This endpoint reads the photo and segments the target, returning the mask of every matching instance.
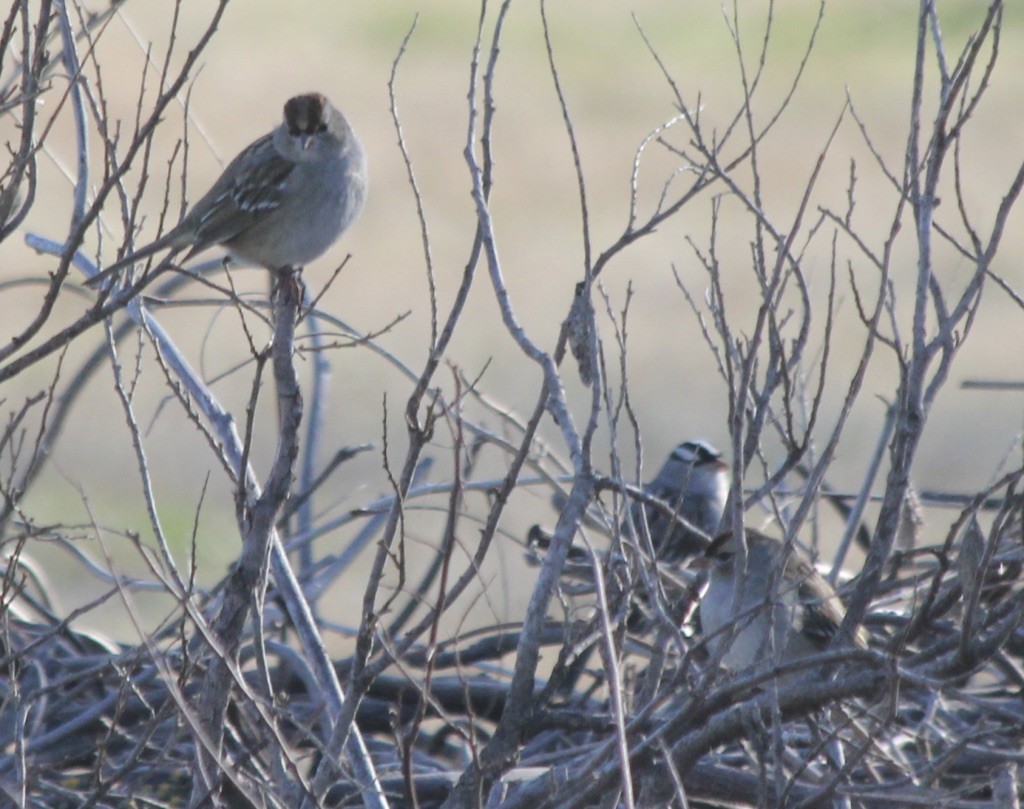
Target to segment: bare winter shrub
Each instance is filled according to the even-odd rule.
[[[161,223],[169,228],[189,154],[185,139],[162,166],[151,141],[186,92],[228,2],[221,0],[192,42],[170,30],[163,65],[140,83],[138,108],[128,124],[107,105],[101,45],[116,7],[93,15],[78,3],[14,0],[0,34],[3,113],[16,126],[0,188],[0,240],[22,238],[52,261],[28,315],[11,321],[0,340],[0,379],[7,418],[1,432],[0,782],[6,806],[370,806],[375,807],[1016,806],[1023,791],[1016,771],[1024,741],[1024,601],[1020,446],[989,487],[970,493],[917,492],[911,483],[932,408],[983,314],[983,294],[1012,300],[1018,337],[1024,308],[1019,282],[1000,273],[997,257],[1024,183],[1024,155],[1009,149],[982,216],[966,191],[972,131],[998,73],[1005,4],[969,9],[971,32],[955,48],[943,39],[939,4],[922,1],[899,160],[890,158],[892,140],[845,98],[799,183],[796,209],[772,205],[761,163],[813,60],[816,26],[783,93],[770,89],[773,7],[753,39],[737,5],[729,12],[741,93],[734,111],[714,120],[637,24],[672,101],[664,122],[636,150],[625,227],[604,246],[593,228],[578,129],[542,1],[543,45],[578,187],[580,224],[565,226],[584,256],[560,322],[539,335],[520,320],[523,306],[506,284],[496,208],[496,129],[501,119],[502,35],[511,3],[483,4],[469,74],[464,186],[476,212],[461,280],[449,290],[436,278],[426,204],[397,103],[414,25],[393,64],[390,108],[421,230],[431,329],[415,358],[395,356],[372,334],[354,333],[295,272],[281,272],[266,295],[241,294],[221,259],[159,275],[137,273],[99,294],[81,286],[121,231],[126,252],[145,220],[145,191],[163,181]],[[657,229],[677,224],[683,210],[704,223],[679,244],[679,260],[701,268],[700,285],[678,273],[678,302],[696,321],[725,391],[730,494],[720,526],[739,539],[748,524],[814,554],[845,602],[845,617],[821,652],[780,666],[734,671],[715,664],[695,609],[703,579],[691,554],[672,559],[661,550],[678,504],[627,471],[670,450],[645,444],[630,389],[659,369],[632,363],[631,338],[658,325],[605,280]],[[33,515],[30,498],[88,383],[109,368],[136,459],[130,475],[149,523],[122,534],[137,572],[109,552],[107,527],[50,525]],[[157,419],[176,411],[214,459],[232,504],[241,550],[226,576],[210,587],[197,581],[194,546],[206,542],[198,504],[185,555],[167,527],[135,395],[155,377],[166,398]],[[324,452],[332,349],[375,351],[405,382],[404,422],[381,415],[382,471],[391,491],[333,513],[327,482],[366,445]],[[506,333],[537,373],[523,382],[534,402],[525,414],[503,408],[449,351],[475,286],[488,288]],[[248,356],[231,373],[244,405],[232,412],[157,315],[177,304],[227,313]],[[44,233],[23,233],[22,222],[35,205],[60,206],[36,195],[39,157],[55,125],[73,125],[79,150],[69,214]],[[830,484],[854,414],[878,404],[864,391],[870,374],[886,380],[886,416],[871,466],[853,492]],[[68,615],[55,608],[56,585],[36,559],[44,544],[100,589],[95,599]],[[818,188],[838,131],[856,131],[872,163],[852,163],[842,205]],[[527,594],[512,622],[493,620],[508,549],[530,578],[511,585]],[[114,605],[138,634],[134,643],[79,629],[77,620]],[[327,594],[358,592],[359,615],[331,616]],[[883,229],[864,224],[858,205],[865,192],[886,210]],[[140,596],[170,605],[154,628],[136,614]],[[738,240],[748,247],[742,272],[723,258],[723,247]],[[850,579],[839,574],[855,545],[865,561]],[[960,262],[954,279],[935,270],[940,253]],[[714,533],[682,526],[700,546]],[[868,630],[868,649],[850,644],[861,626]],[[101,162],[90,163],[87,142],[100,143]],[[25,294],[8,274],[2,295]],[[327,536],[344,537],[344,547],[323,550]]]

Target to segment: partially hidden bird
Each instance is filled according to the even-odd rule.
[[[732,670],[757,669],[798,661],[825,649],[834,637],[845,616],[845,607],[836,592],[798,548],[750,528],[744,528],[745,555],[738,548],[734,531],[723,533],[709,546],[696,566],[708,568],[708,584],[700,599],[700,619],[702,631],[707,640],[709,654]],[[861,649],[867,649],[868,635],[861,625],[854,634],[853,645]]]
[[[638,500],[632,504],[630,517],[633,525],[639,527],[645,520],[658,559],[667,562],[678,561],[699,554],[718,533],[730,492],[730,469],[718,451],[706,441],[688,440],[679,444],[672,452],[656,475],[643,487],[646,493],[660,500],[672,510],[672,514]],[[697,531],[691,530],[677,520],[676,515]]]

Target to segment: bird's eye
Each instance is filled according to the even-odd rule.
[[[317,130],[316,128],[317,133],[322,133],[327,131],[327,126],[325,122],[321,122],[317,128]]]
[[[702,444],[697,445],[696,456],[699,461],[704,462],[714,460],[720,457],[718,453],[707,446]]]

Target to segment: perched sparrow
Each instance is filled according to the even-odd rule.
[[[700,561],[709,569],[709,583],[700,600],[700,613],[703,632],[708,639],[708,651],[714,657],[721,655],[722,664],[734,670],[747,669],[759,663],[769,666],[801,659],[824,649],[843,619],[845,610],[835,591],[795,547],[787,550],[781,542],[751,529],[746,529],[746,565],[735,547],[733,534],[729,532],[716,538]],[[868,637],[860,626],[855,637],[856,647],[867,648]]]
[[[230,163],[210,190],[192,207],[178,225],[152,243],[128,255],[89,280],[91,285],[160,250],[169,249],[171,254],[188,249],[186,259],[218,243],[239,259],[274,270],[301,266],[323,254],[354,221],[363,208],[367,190],[367,174],[364,150],[343,115],[322,95],[313,93],[292,97],[285,105],[283,124],[251,144]]]
[[[676,447],[658,473],[644,488],[647,493],[665,502],[682,519],[701,532],[704,536],[689,530],[657,509],[639,502],[633,504],[631,514],[634,525],[639,525],[645,516],[656,554],[662,561],[675,561],[699,553],[718,532],[730,490],[729,468],[717,450],[703,441],[691,440],[682,443]]]

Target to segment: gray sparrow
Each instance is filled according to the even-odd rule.
[[[794,547],[788,548],[778,540],[748,528],[745,532],[746,548],[745,562],[736,547],[733,532],[725,533],[715,539],[697,566],[708,567],[708,584],[700,600],[700,619],[710,655],[732,670],[764,667],[799,660],[825,649],[844,618],[845,610],[835,591],[808,560]],[[863,627],[859,627],[854,640],[858,648],[867,649],[868,637]]]
[[[708,443],[700,440],[688,440],[678,445],[669,456],[655,477],[644,486],[644,491],[662,501],[687,523],[698,531],[692,531],[658,509],[638,501],[631,506],[631,519],[637,527],[645,518],[658,560],[677,561],[699,553],[718,532],[730,491],[730,470],[720,453]]]
[[[355,220],[363,208],[367,191],[367,169],[363,148],[344,116],[322,94],[310,93],[291,98],[285,103],[283,121],[278,127],[249,145],[230,163],[209,191],[193,205],[178,225],[158,239],[124,257],[88,281],[93,286],[137,261],[167,248],[170,256],[187,249],[183,261],[214,245],[221,245],[240,260],[274,270],[302,266],[324,253]]]

